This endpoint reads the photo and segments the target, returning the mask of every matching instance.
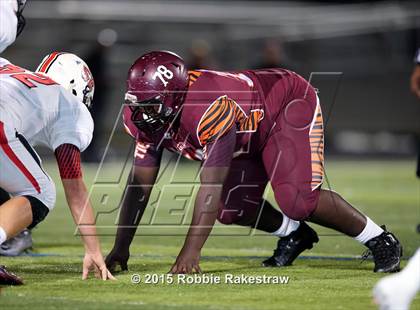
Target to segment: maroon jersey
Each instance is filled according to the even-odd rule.
[[[210,144],[235,127],[236,137],[235,155],[237,156],[242,153],[252,154],[261,148],[266,140],[278,114],[290,101],[307,96],[315,97],[315,93],[310,85],[302,77],[291,71],[280,69],[267,69],[236,72],[224,72],[204,70],[189,71],[189,87],[187,95],[182,107],[179,124],[175,130],[171,128],[164,132],[151,136],[139,131],[131,121],[131,111],[128,107],[124,107],[123,118],[126,131],[137,141],[135,157],[138,165],[148,165],[153,161],[151,157],[156,157],[159,151],[165,148],[171,151],[177,152],[190,159],[197,160],[202,160],[206,158],[206,145]],[[274,86],[276,90],[273,95]]]

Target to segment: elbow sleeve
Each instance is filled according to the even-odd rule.
[[[70,144],[64,144],[55,149],[55,154],[57,161],[61,178],[64,179],[76,179],[82,177],[81,162],[81,158],[79,149],[75,146]]]

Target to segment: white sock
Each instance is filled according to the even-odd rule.
[[[300,225],[300,222],[298,221],[293,220],[289,218],[283,214],[283,220],[280,228],[276,231],[271,234],[278,237],[284,237],[290,235],[293,231],[297,230]]]
[[[366,216],[367,222],[366,226],[360,234],[353,238],[356,240],[363,244],[364,244],[371,239],[378,236],[385,231],[370,219],[370,218]]]
[[[0,245],[6,241],[7,239],[7,235],[3,228],[1,226],[0,229]]]

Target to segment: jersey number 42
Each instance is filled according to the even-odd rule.
[[[10,64],[4,66],[0,66],[0,74],[7,74],[11,77],[19,81],[23,84],[29,88],[33,88],[37,87],[37,84],[46,85],[56,85],[57,83],[51,79],[46,76],[28,71],[20,67]]]

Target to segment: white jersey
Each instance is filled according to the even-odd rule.
[[[18,23],[16,14],[17,8],[17,0],[0,0],[0,53],[2,52],[10,45],[15,41],[17,32],[17,23]]]
[[[77,98],[68,91],[47,77],[15,66],[5,59],[0,58],[0,119],[7,127],[12,128],[25,137],[31,145],[44,145],[54,151],[59,146],[63,144],[73,144],[83,152],[89,145],[91,141],[94,127],[92,118],[86,106],[79,102]]]

